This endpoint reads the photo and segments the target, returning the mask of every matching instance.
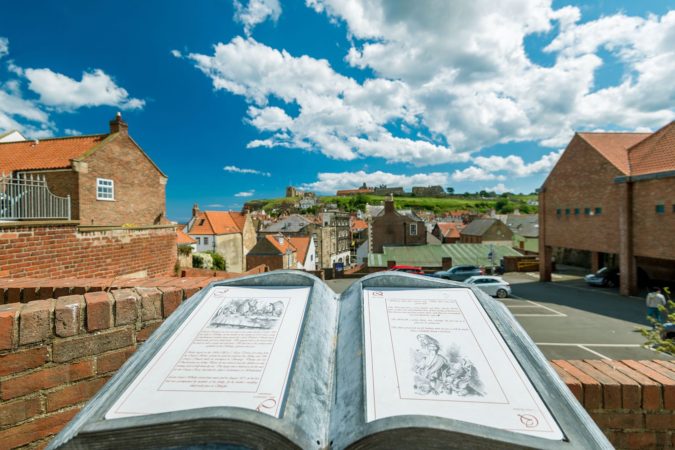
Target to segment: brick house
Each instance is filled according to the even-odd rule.
[[[427,234],[424,221],[412,212],[406,213],[396,211],[394,204],[393,197],[391,196],[384,201],[384,209],[371,218],[369,241],[369,251],[372,253],[382,253],[383,246],[399,245],[399,246],[422,245],[427,244]]]
[[[263,264],[267,265],[270,270],[293,269],[297,269],[297,258],[298,252],[295,246],[291,242],[289,238],[280,233],[275,234],[269,234],[262,237],[246,255],[246,262],[248,267],[254,267]]]
[[[623,295],[635,294],[638,290],[638,273],[645,274],[652,279],[675,280],[675,172],[675,121],[652,133],[576,133],[542,186],[539,197],[539,217],[540,279],[550,282],[553,250],[570,249],[587,254],[592,271],[606,264],[617,264],[620,271],[620,290]]]
[[[489,218],[487,219],[478,219],[474,220],[464,227],[460,232],[459,243],[477,243],[503,245],[511,245],[513,233],[508,226],[498,219]]]
[[[247,262],[246,255],[256,245],[257,235],[253,224],[248,214],[231,211],[200,211],[196,203],[192,211],[192,217],[184,231],[192,238],[196,240],[196,252],[214,251],[225,259],[228,272],[243,272],[247,270]]]
[[[440,243],[450,243],[450,244],[458,242],[460,239],[460,230],[464,227],[453,222],[437,222],[434,226],[431,232],[432,235],[439,239]]]
[[[97,225],[113,226],[125,224],[139,226],[167,223],[165,208],[165,191],[167,177],[129,135],[127,126],[119,114],[110,123],[110,132],[106,134],[8,142],[0,142],[0,173],[10,174],[14,177],[28,175],[44,177],[48,187],[53,194],[62,197],[71,196],[71,219],[80,221],[80,225]]]

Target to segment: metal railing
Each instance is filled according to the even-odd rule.
[[[52,194],[47,185],[45,175],[20,174],[12,176],[2,173],[0,177],[0,220],[24,220],[47,219],[64,219],[71,220],[71,203],[70,194],[66,197],[60,197]]]

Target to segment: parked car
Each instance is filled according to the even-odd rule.
[[[459,265],[451,268],[446,271],[439,271],[432,274],[431,276],[448,280],[459,281],[463,281],[470,277],[484,274],[484,270],[478,266],[470,265]]]
[[[509,283],[499,276],[473,276],[464,281],[467,284],[475,286],[479,288],[489,295],[500,298],[507,298],[511,293],[511,288]]]
[[[666,339],[670,339],[675,340],[675,323],[668,322],[663,325],[663,329],[661,334],[661,338],[665,340]]]
[[[587,283],[592,286],[611,287],[615,287],[619,285],[619,277],[620,275],[618,269],[614,268],[603,267],[593,274],[587,274],[584,278]]]
[[[390,271],[394,271],[410,273],[420,275],[424,275],[424,272],[421,267],[416,266],[402,265],[396,265],[389,269]]]

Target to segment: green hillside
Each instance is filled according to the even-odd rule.
[[[518,208],[521,213],[537,213],[537,207],[528,205],[526,201],[538,199],[536,195],[510,195],[506,197],[499,197],[492,199],[486,199],[474,196],[455,195],[441,198],[425,197],[394,197],[396,209],[404,209],[423,210],[440,213],[458,210],[469,210],[483,213],[495,208],[498,212],[509,213]],[[361,195],[344,197],[332,196],[318,197],[319,202],[326,204],[332,203],[336,204],[342,209],[349,211],[364,210],[366,204],[379,205],[385,200],[385,196]],[[269,212],[291,206],[297,202],[298,198],[291,197],[287,198],[265,199],[247,201],[246,206],[252,210],[264,210]]]

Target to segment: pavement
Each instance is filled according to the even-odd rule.
[[[538,273],[508,273],[504,277],[512,286],[513,296],[501,300],[513,314],[548,359],[673,359],[673,357],[643,347],[645,340],[637,329],[647,326],[644,298],[620,296],[617,289],[591,287],[586,285],[581,275],[576,273],[554,273],[552,283],[542,283],[538,281]],[[356,280],[343,279],[325,281],[335,292],[341,293]]]

